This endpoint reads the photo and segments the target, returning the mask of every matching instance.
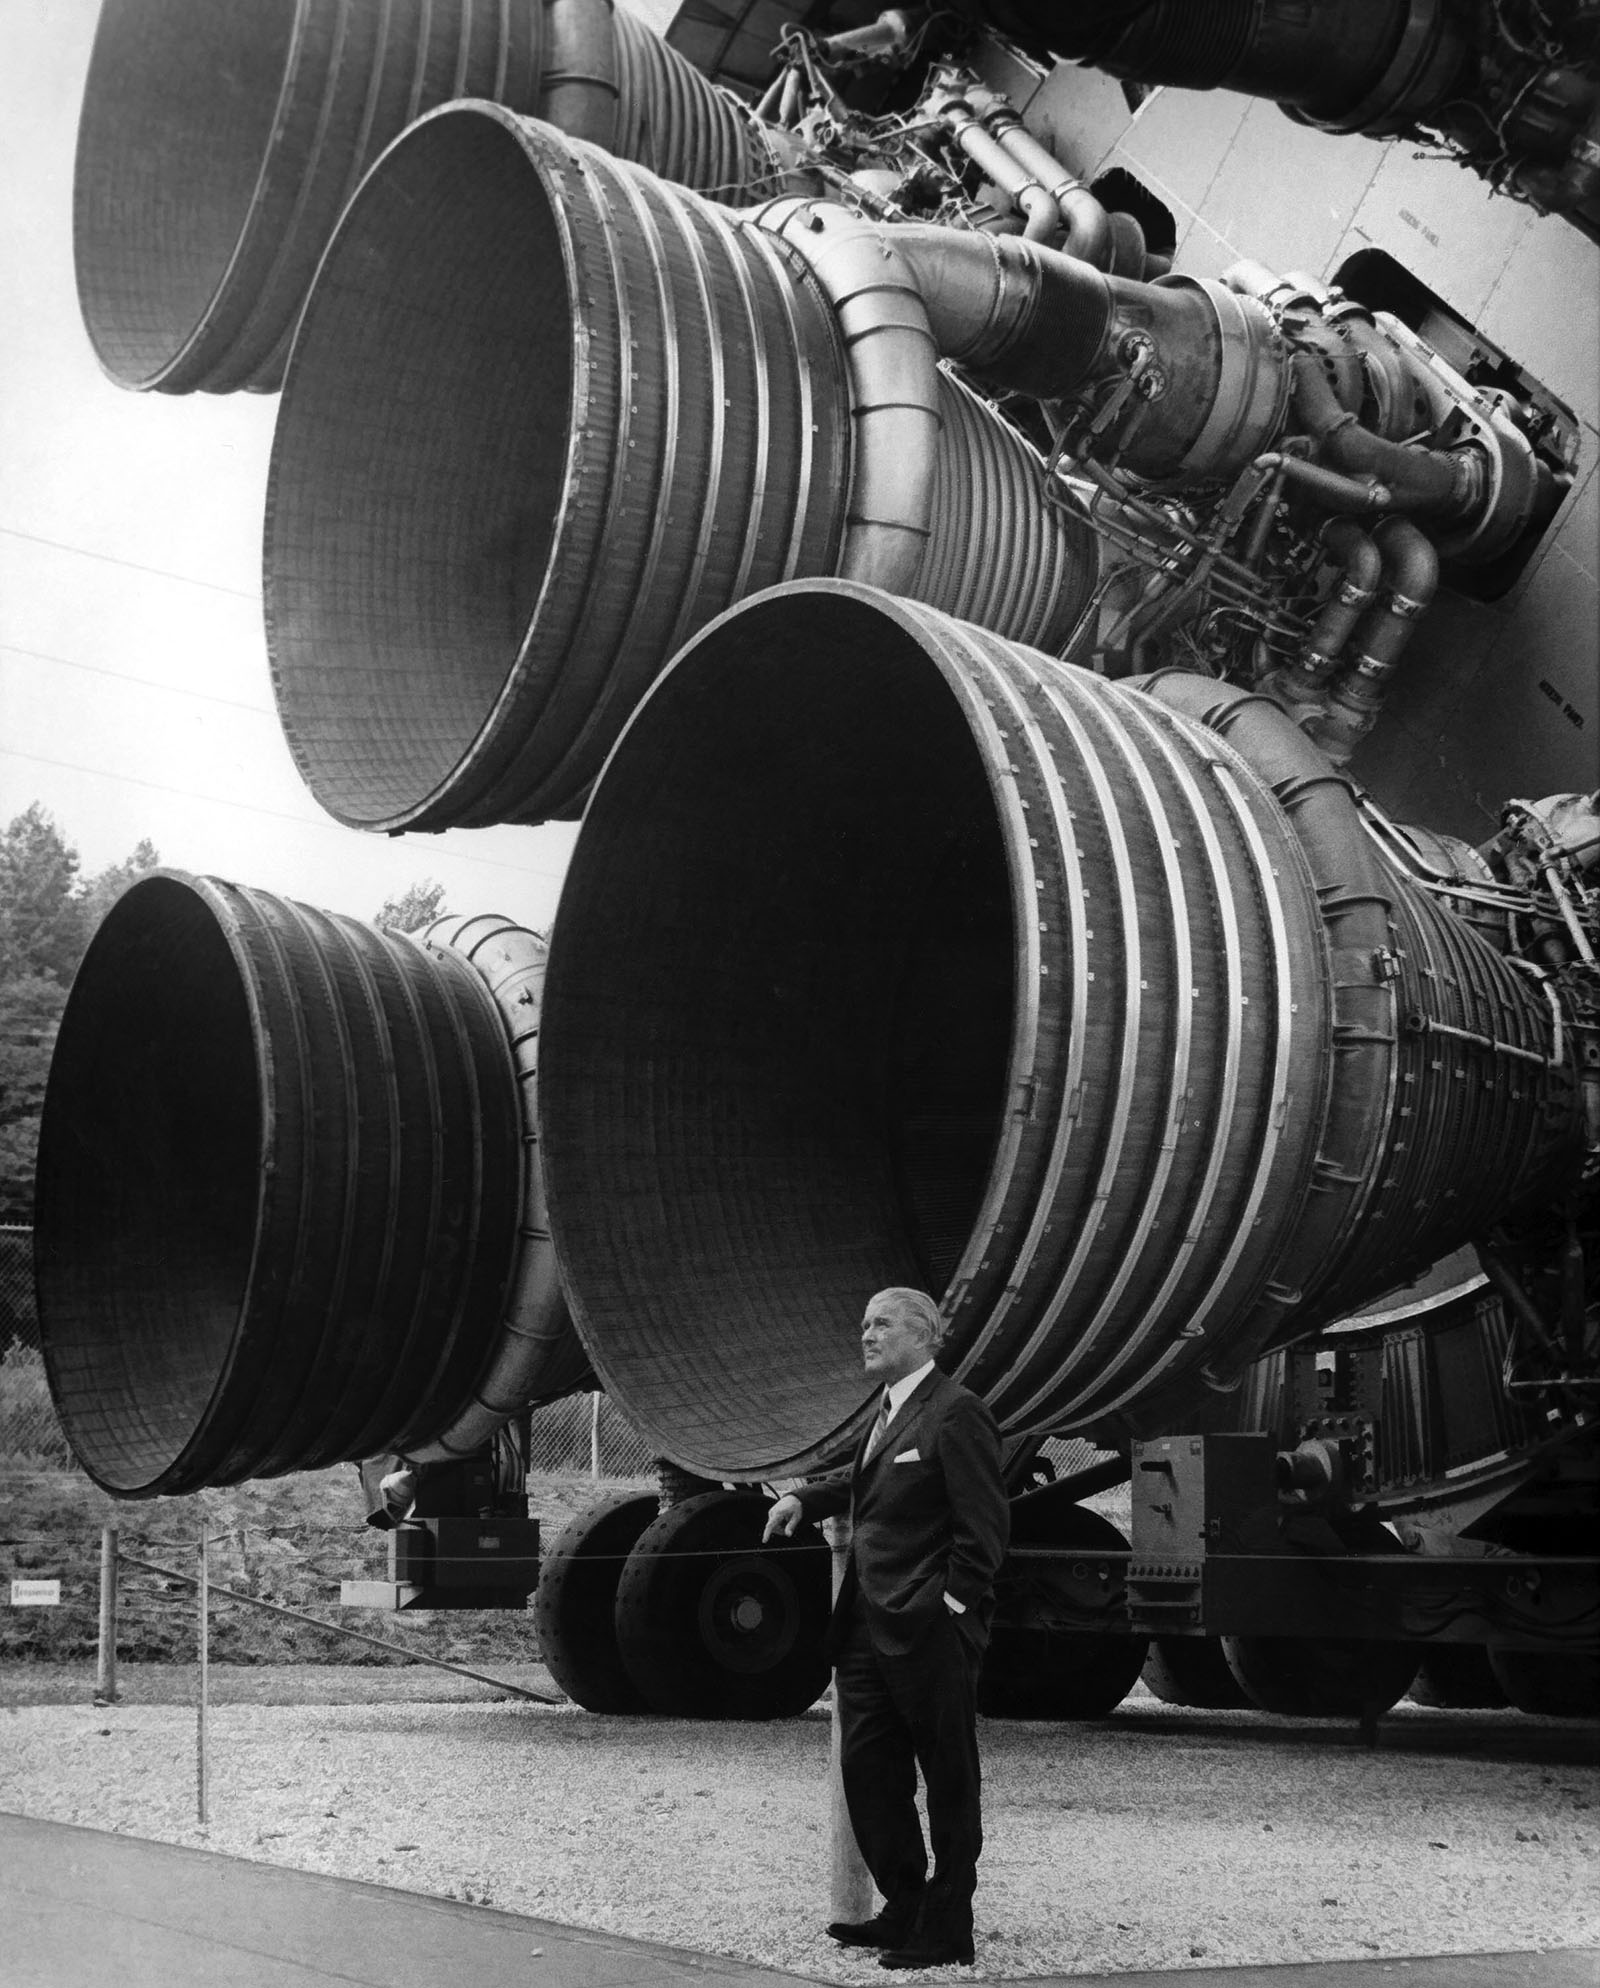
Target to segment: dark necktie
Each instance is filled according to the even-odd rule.
[[[876,1451],[885,1433],[891,1414],[891,1398],[889,1389],[885,1388],[877,1418],[869,1442],[866,1454],[870,1458]]]

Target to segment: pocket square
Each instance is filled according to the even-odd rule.
[[[893,1462],[897,1464],[920,1461],[920,1453],[917,1448],[913,1447],[895,1455]]]

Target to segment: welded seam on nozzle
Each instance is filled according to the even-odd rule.
[[[1113,1413],[1138,1396],[1147,1396],[1154,1382],[1209,1332],[1212,1321],[1207,1315],[1222,1294],[1249,1241],[1281,1141],[1288,1096],[1287,1082],[1292,1036],[1291,994],[1292,978],[1287,926],[1274,881],[1270,856],[1234,771],[1219,758],[1207,762],[1212,778],[1238,827],[1255,866],[1253,879],[1267,917],[1272,944],[1275,1043],[1268,1099],[1258,1118],[1261,1126],[1253,1178],[1234,1227],[1233,1237],[1205,1292],[1189,1310],[1189,1317],[1163,1355],[1142,1373],[1137,1382],[1108,1402],[1094,1401],[1092,1413]],[[1123,1364],[1119,1359],[1101,1378],[1102,1384]]]
[[[395,978],[401,1007],[410,1026],[410,1037],[427,1102],[427,1199],[423,1231],[430,1239],[439,1233],[444,1191],[443,1149],[439,1131],[443,1121],[443,1089],[432,1029],[419,995],[420,980],[401,969]],[[364,1455],[374,1453],[379,1446],[391,1447],[398,1416],[405,1414],[416,1389],[407,1387],[399,1401],[408,1363],[429,1315],[423,1301],[429,1288],[424,1276],[409,1294],[410,1310],[392,1344],[389,1384],[381,1388],[346,1447]],[[400,1168],[404,1153],[395,1153],[393,1165]]]
[[[1114,740],[1118,722],[1061,673],[1039,671],[1039,691],[1084,766],[1094,796],[1114,878],[1122,930],[1123,1004],[1117,1092],[1107,1110],[1108,1130],[1098,1176],[1071,1255],[1052,1279],[1044,1308],[1022,1350],[1009,1358],[1007,1374],[990,1401],[1009,1429],[1018,1427],[1050,1391],[1048,1382],[1018,1407],[1007,1406],[1007,1397],[1030,1384],[1028,1368],[1068,1305],[1080,1298],[1076,1285],[1098,1239],[1115,1190],[1132,1102],[1139,1087],[1140,980],[1144,977],[1133,864],[1116,798],[1102,758],[1102,745],[1090,736],[1096,726]],[[1084,1340],[1074,1339],[1075,1356],[1090,1352],[1108,1320],[1113,1304],[1104,1296]],[[1090,972],[1087,934],[1075,977],[1083,979]],[[1122,761],[1131,766],[1133,756],[1119,744]],[[1159,813],[1150,819],[1159,835]]]
[[[1168,810],[1144,759],[1134,749],[1126,727],[1140,716],[1136,707],[1108,711],[1086,697],[1083,708],[1103,730],[1108,748],[1118,754],[1144,805],[1145,817],[1162,862],[1169,926],[1163,935],[1172,947],[1172,970],[1177,1002],[1174,1050],[1167,1069],[1163,1133],[1154,1170],[1140,1191],[1141,1208],[1131,1236],[1118,1245],[1119,1264],[1094,1313],[1074,1340],[1078,1360],[1092,1359],[1097,1342],[1110,1327],[1128,1284],[1140,1266],[1140,1254],[1159,1215],[1164,1213],[1164,1194],[1176,1160],[1177,1136],[1188,1079],[1193,1026],[1193,1001],[1182,994],[1193,985],[1193,963],[1187,903]],[[1070,1295],[1064,1283],[1056,1292],[1039,1327],[1012,1369],[1020,1378],[1056,1323]],[[1155,1317],[1149,1305],[1142,1317],[1118,1326],[1119,1361],[1138,1353]],[[1131,908],[1132,942],[1127,951],[1128,985],[1137,1006],[1137,986],[1144,977],[1136,902]],[[1079,1385],[1097,1385],[1103,1375],[1085,1375]],[[1033,1414],[1040,1398],[1036,1393],[1022,1413]]]
[[[345,1004],[329,974],[322,949],[338,941],[350,959],[375,1021],[382,1013],[382,999],[361,948],[341,925],[326,914],[308,914],[326,919],[332,930],[328,938],[318,939],[306,924],[307,908],[289,904],[326,988],[340,1046],[339,1067],[342,1075],[338,1101],[349,1128],[347,1152],[347,1188],[341,1258],[324,1307],[328,1321],[340,1320],[345,1310],[349,1255],[355,1241],[350,1228],[363,1145],[362,1127],[350,1086],[357,1064]],[[361,1356],[375,1352],[392,1371],[396,1364],[385,1334],[391,1320],[387,1306],[396,1232],[392,1218],[385,1225],[380,1256],[382,1280],[374,1283],[372,1314],[331,1401],[325,1403],[316,1439],[296,1458],[285,1450],[271,1457],[274,1468],[321,1467],[339,1460],[340,1446],[330,1448],[330,1437],[348,1420],[347,1383],[371,1371]],[[392,1147],[389,1157],[390,1212],[397,1209],[401,1181],[399,1137],[402,1131],[391,1056],[382,1059]],[[316,1357],[304,1361],[301,1402],[313,1377],[326,1389],[327,1375],[316,1375]],[[310,1158],[317,1132],[308,1121],[303,1171],[313,1179],[317,1171]],[[359,1428],[361,1391],[357,1392],[355,1422]],[[303,1001],[304,985],[296,982],[297,1000]]]
[[[1146,1326],[1161,1316],[1189,1266],[1211,1216],[1227,1154],[1227,1134],[1236,1110],[1242,1067],[1242,940],[1233,903],[1230,869],[1206,799],[1188,761],[1188,753],[1200,754],[1206,748],[1176,732],[1177,743],[1169,743],[1127,692],[1118,701],[1133,710],[1163,754],[1178,789],[1189,808],[1191,825],[1206,863],[1217,923],[1221,927],[1225,967],[1222,1012],[1226,1025],[1226,1042],[1216,1102],[1212,1108],[1209,1157],[1190,1200],[1184,1228],[1161,1286],[1146,1303],[1140,1325]],[[1023,1412],[1031,1417],[1051,1406],[1052,1384],[1048,1383],[1029,1400]],[[1101,1383],[1116,1369],[1114,1365],[1096,1379]],[[1057,665],[1064,676],[1067,666]]]
[[[817,421],[814,384],[810,368],[799,362],[803,346],[795,286],[797,278],[813,294],[826,317],[835,346],[843,356],[837,319],[810,264],[790,243],[757,225],[724,220],[719,211],[719,223],[762,257],[773,271],[775,292],[791,336],[791,355],[780,355],[791,364],[799,394],[799,463],[792,477],[797,498],[779,579],[784,582],[797,576],[812,504],[816,479],[816,445]],[[854,425],[845,423],[845,486],[848,490],[854,474]],[[837,562],[837,533],[828,563]],[[833,492],[821,493],[831,512]],[[748,572],[748,561],[740,573]]]
[[[253,1474],[270,1475],[298,1465],[292,1436],[310,1406],[318,1410],[317,1437],[298,1453],[308,1459],[298,1467],[313,1467],[334,1459],[323,1454],[328,1432],[329,1380],[347,1379],[354,1363],[354,1348],[326,1345],[328,1329],[343,1321],[357,1246],[354,1224],[362,1172],[364,1113],[358,1111],[361,1060],[348,1008],[328,956],[340,946],[352,964],[371,1019],[376,1016],[371,985],[359,954],[332,916],[281,900],[287,910],[293,949],[308,959],[337,1044],[337,1065],[342,1077],[338,1098],[345,1137],[337,1213],[340,1225],[336,1250],[326,1278],[317,1278],[318,1289],[326,1293],[321,1329],[308,1337],[303,1357],[297,1360],[297,1388],[285,1405],[282,1421],[257,1450]],[[297,976],[296,994],[303,1004],[307,990],[304,976]],[[324,1229],[331,1211],[324,1197],[319,1208]]]
[[[436,1428],[442,1415],[457,1420],[485,1368],[490,1350],[473,1331],[472,1301],[477,1294],[473,1271],[483,1246],[488,1119],[477,1047],[465,1010],[467,1001],[483,1004],[478,1012],[492,1024],[492,1039],[502,1063],[502,1080],[516,1078],[498,1013],[480,979],[464,961],[452,954],[445,960],[440,989],[464,1079],[462,1093],[469,1128],[470,1191],[463,1197],[468,1213],[457,1250],[460,1269],[454,1279],[449,1315],[431,1370],[417,1392],[415,1412],[397,1433],[395,1447],[401,1451]],[[511,1264],[506,1261],[490,1306],[497,1325]],[[457,1370],[450,1395],[441,1403],[436,1396],[454,1366]],[[452,976],[456,986],[471,989],[463,1001],[454,997]],[[520,1196],[512,1196],[513,1210],[520,1206]]]
[[[587,596],[603,586],[603,560],[626,499],[623,474],[632,438],[633,397],[627,376],[629,356],[638,348],[627,277],[616,249],[618,229],[604,183],[611,160],[600,151],[566,140],[564,162],[587,196],[588,210],[549,187],[528,142],[538,134],[523,121],[516,128],[560,229],[575,308],[592,285],[611,306],[611,321],[597,324],[589,313],[590,336],[573,342],[573,371],[561,508],[539,589],[520,631],[515,662],[466,751],[428,798],[460,790],[469,768],[471,801],[455,813],[479,817],[509,781],[535,790],[558,778],[565,755],[558,740],[554,765],[548,745],[535,754],[534,742],[547,709],[565,692],[570,695],[586,640],[586,622],[580,605],[568,606],[563,596]],[[609,447],[603,455],[587,446],[595,394],[615,395]],[[588,480],[599,486],[589,504],[571,502],[574,487]],[[412,821],[432,819],[433,810],[426,804],[411,811]],[[532,653],[540,651],[547,666],[535,673]],[[533,756],[533,777],[521,774],[523,762]],[[581,567],[584,582],[574,590],[573,567]],[[552,603],[564,608],[552,632]],[[514,722],[516,738],[504,736]]]
[[[197,878],[200,894],[220,923],[249,992],[259,1081],[268,1062],[272,1067],[271,1097],[263,1097],[263,1131],[274,1178],[281,1177],[278,1148],[283,1116],[276,1106],[283,1059],[275,1053],[282,1040],[279,1024],[287,1020],[294,1049],[294,1068],[288,1074],[299,1103],[298,1130],[307,1141],[315,1118],[311,1044],[289,951],[271,922],[269,894]],[[299,1166],[290,1271],[270,1320],[260,1314],[258,1274],[268,1223],[258,1220],[242,1302],[212,1392],[198,1423],[219,1445],[207,1474],[226,1483],[248,1475],[264,1449],[259,1430],[251,1437],[251,1425],[274,1352],[281,1348],[286,1313],[290,1312],[304,1274],[304,1238],[313,1233],[315,1217],[313,1168]],[[216,1429],[213,1418],[241,1369],[247,1340],[269,1330],[275,1343],[252,1368],[250,1399],[234,1409],[228,1428]],[[172,1467],[175,1472],[183,1461],[182,1453]],[[277,1003],[270,997],[275,979]]]
[[[746,595],[767,501],[767,485],[773,475],[774,417],[771,377],[775,364],[758,311],[752,271],[745,252],[746,242],[764,240],[756,230],[737,231],[720,208],[708,201],[703,218],[716,237],[738,293],[743,316],[738,335],[741,348],[753,353],[755,377],[755,427],[745,513],[747,523],[729,597],[736,602]],[[801,485],[797,509],[809,501],[809,475]],[[806,437],[807,459],[801,468],[809,472],[810,431],[808,419]],[[784,579],[792,573],[792,540],[790,556],[785,562]],[[779,287],[787,299],[787,283],[780,280]],[[716,346],[720,365],[721,341]]]
[[[638,180],[625,167],[615,176],[648,258],[648,285],[652,287],[662,329],[659,452],[649,467],[651,494],[643,512],[650,521],[642,563],[630,577],[631,597],[625,619],[611,646],[615,660],[605,672],[575,732],[562,739],[558,759],[535,756],[531,739],[524,744],[524,788],[560,783],[576,792],[585,784],[580,771],[583,757],[598,732],[612,723],[618,701],[631,708],[646,687],[625,672],[625,660],[653,645],[641,639],[659,611],[657,580],[665,553],[665,515],[690,498],[678,469],[683,430],[684,383],[680,340],[672,334],[676,323],[671,259],[656,215]],[[722,475],[722,451],[717,449],[707,463],[701,517],[693,556],[669,575],[678,584],[671,639],[660,645],[669,656],[680,646],[696,590],[701,581],[710,544],[707,518],[713,518]],[[714,374],[720,378],[725,370],[713,299],[707,286],[701,245],[684,223],[682,196],[662,202],[687,244],[693,279],[701,305]],[[608,522],[615,523],[621,509],[636,510],[640,498],[621,474]],[[725,396],[718,387],[714,420],[718,437],[725,429]],[[617,461],[626,470],[627,454],[619,449]],[[599,541],[602,548],[612,537],[609,529]],[[625,365],[632,348],[624,339]]]
[[[1007,1107],[991,1161],[983,1200],[975,1216],[967,1245],[948,1281],[948,1314],[954,1321],[967,1298],[967,1289],[979,1276],[1016,1169],[1023,1133],[1022,1121],[1010,1105],[1020,1082],[1033,1074],[1038,1057],[1040,955],[1039,924],[1026,811],[1010,749],[995,714],[977,686],[977,674],[997,675],[974,651],[969,630],[915,604],[901,604],[910,608],[914,635],[955,695],[986,773],[990,794],[1004,829],[1013,904],[1018,975],[1017,1008],[1007,1055]]]
[[[1124,971],[1115,1093],[1108,1108],[1106,1138],[1096,1179],[1080,1216],[1074,1250],[1055,1281],[1055,1312],[1065,1304],[1096,1242],[1110,1204],[1128,1128],[1129,1107],[1138,1083],[1138,1057],[1140,937],[1137,924],[1137,901],[1131,858],[1110,781],[1078,710],[1080,695],[1066,694],[1040,672],[1040,688],[1056,720],[1081,759],[1097,807],[1112,872],[1126,960],[1132,968]],[[1087,973],[1089,956],[1086,950],[1078,970]],[[977,1344],[981,1348],[989,1336],[984,1333]]]
[[[1064,952],[1070,972],[1070,1002],[1066,1066],[1054,1090],[1054,1131],[1034,1195],[1033,1213],[1020,1245],[1015,1250],[1003,1290],[988,1312],[981,1334],[963,1354],[956,1377],[966,1379],[983,1361],[1005,1317],[1021,1295],[1019,1289],[1052,1223],[1055,1197],[1078,1126],[1074,1105],[1083,1081],[1087,1012],[1087,937],[1082,864],[1059,766],[1036,716],[994,649],[984,659],[986,677],[1011,708],[1014,724],[1030,751],[1037,782],[1047,801],[1067,928]],[[1037,1005],[1047,991],[1040,986],[1044,970],[1041,960],[1033,998]]]
[[[212,374],[222,373],[221,384],[238,385],[264,367],[281,370],[273,361],[293,335],[299,313],[292,308],[285,314],[277,288],[283,272],[304,256],[303,222],[318,186],[319,167],[340,96],[341,73],[350,36],[350,10],[341,4],[324,74],[321,100],[310,143],[298,161],[297,194],[277,238],[278,244],[228,340],[229,367],[213,366]],[[262,161],[245,228],[236,245],[241,254],[253,221],[257,219],[256,196],[266,185],[295,88],[300,84],[301,24],[315,17],[317,10],[298,3],[293,67],[286,66],[286,82]],[[231,260],[190,343],[197,341],[233,279],[237,257]],[[257,345],[256,356],[240,361],[238,353],[247,344]],[[311,258],[314,268],[325,243],[318,243]],[[259,330],[264,315],[268,320],[264,345]],[[281,320],[275,333],[270,321],[274,316]],[[333,210],[335,219],[343,210],[343,202]],[[303,293],[304,283],[291,287]]]

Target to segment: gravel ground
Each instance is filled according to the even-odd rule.
[[[821,1933],[828,1899],[827,1711],[764,1726],[610,1719],[504,1697],[438,1673],[318,1669],[212,1671],[210,1829],[195,1826],[195,1720],[183,1671],[122,1672],[125,1701],[110,1709],[86,1703],[87,1672],[0,1675],[0,1806],[20,1812],[449,1896],[851,1983],[883,1979],[875,1965],[837,1950]],[[1343,1957],[1600,1945],[1600,1769],[1594,1728],[1494,1714],[1396,1709],[1372,1752],[1349,1729],[1166,1708],[1139,1689],[1113,1719],[1082,1727],[983,1722],[987,1845],[980,1871],[977,1978]],[[549,1681],[531,1665],[504,1674],[536,1691]]]

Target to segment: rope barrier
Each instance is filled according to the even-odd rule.
[[[540,1694],[491,1675],[429,1655],[409,1645],[374,1636],[368,1632],[210,1583],[209,1596],[262,1610],[319,1627],[332,1633],[409,1657],[421,1664],[465,1677],[538,1703],[555,1706],[566,1701]],[[119,1552],[117,1564],[132,1566],[190,1587],[199,1587],[199,1578]]]

